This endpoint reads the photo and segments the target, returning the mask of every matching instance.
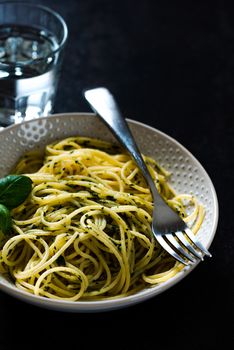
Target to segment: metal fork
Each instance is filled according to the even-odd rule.
[[[153,180],[145,163],[126,121],[122,115],[114,98],[110,92],[105,88],[101,87],[84,91],[84,96],[92,108],[105,122],[112,132],[127,150],[140,168],[150,188],[153,199],[153,210],[152,231],[159,244],[173,257],[185,265],[193,264],[200,260],[203,260],[203,255],[212,256],[209,252],[201,243],[186,224],[174,210],[170,208],[158,192]]]

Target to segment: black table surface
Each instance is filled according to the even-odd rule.
[[[92,314],[73,314],[56,312],[29,305],[0,292],[0,349],[39,347],[46,350],[50,347],[99,349],[108,347],[115,349],[174,349],[226,349],[233,336],[234,328],[233,319],[234,227],[233,223],[234,117],[234,24],[232,7],[223,1],[216,1],[212,4],[205,1],[107,0],[41,0],[41,3],[58,11],[66,20],[69,31],[69,38],[66,48],[54,112],[65,112],[90,111],[82,96],[83,88],[103,85],[110,89],[116,97],[125,116],[148,124],[174,137],[194,154],[208,172],[217,191],[220,212],[218,228],[210,249],[213,257],[198,265],[194,271],[174,287],[146,302],[122,310]]]

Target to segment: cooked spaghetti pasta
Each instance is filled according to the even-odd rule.
[[[152,199],[150,191],[140,171],[130,157],[115,146],[103,141],[82,137],[71,137],[47,146],[43,157],[32,151],[20,160],[16,168],[16,173],[23,173],[30,177],[33,182],[32,192],[25,202],[12,211],[13,225],[12,235],[2,242],[0,253],[0,268],[10,275],[17,287],[31,293],[49,298],[64,299],[73,301],[103,299],[129,295],[148,286],[166,281],[184,267],[165,252],[157,243],[151,231],[152,211]],[[169,173],[158,165],[153,159],[144,156],[146,163],[160,193],[172,208],[178,211],[185,221],[189,223],[194,233],[198,231],[204,216],[204,210],[195,197],[188,194],[177,195],[168,183]]]

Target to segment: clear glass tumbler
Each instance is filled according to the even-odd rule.
[[[43,6],[15,1],[10,1],[6,2],[0,2],[0,126],[6,126],[26,120],[48,115],[53,111],[54,100],[56,92],[64,48],[68,34],[66,23],[60,15],[50,9]]]

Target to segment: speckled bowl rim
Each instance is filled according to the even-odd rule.
[[[200,262],[198,262],[192,266],[187,266],[179,273],[164,283],[147,288],[135,294],[129,296],[104,300],[86,301],[78,301],[74,302],[70,301],[53,299],[48,299],[44,297],[34,295],[21,290],[17,288],[12,284],[3,282],[0,279],[0,290],[8,294],[25,302],[33,304],[37,306],[53,310],[68,312],[95,312],[108,311],[131,306],[149,299],[165,291],[175,285],[189,274]],[[209,176],[206,171],[200,163],[186,148],[173,138],[169,136],[165,133],[141,122],[131,119],[127,119],[130,126],[139,127],[143,128],[147,131],[155,133],[172,144],[177,147],[192,160],[192,161],[199,169],[203,173],[210,188],[214,208],[213,212],[212,225],[206,247],[209,248],[214,238],[217,228],[219,211],[218,206],[218,200],[214,186]],[[50,116],[41,118],[41,120],[47,120],[52,121],[57,118],[62,119],[72,117],[87,117],[98,118],[92,113],[73,112],[75,113],[66,113],[54,114]],[[22,123],[10,126],[0,132],[0,138],[10,131],[13,132],[21,126],[33,122],[30,120]],[[0,141],[0,148],[1,146],[1,139]]]

